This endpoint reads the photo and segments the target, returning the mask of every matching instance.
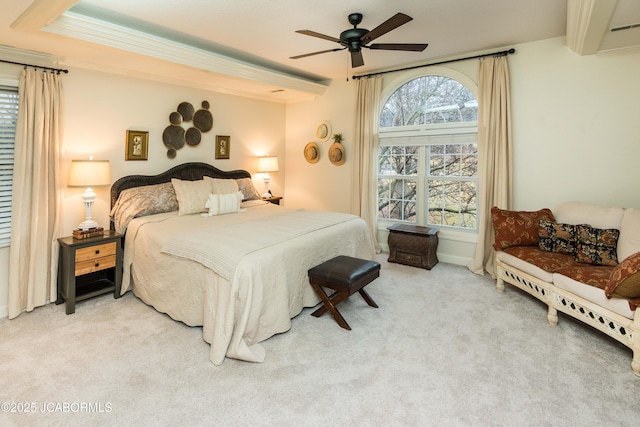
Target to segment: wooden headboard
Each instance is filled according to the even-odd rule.
[[[171,178],[194,181],[201,179],[205,176],[226,179],[251,178],[250,172],[243,170],[223,171],[209,164],[198,162],[191,162],[179,165],[157,175],[131,175],[123,177],[114,182],[111,187],[110,198],[110,206],[113,207],[121,192],[129,188],[171,182]]]

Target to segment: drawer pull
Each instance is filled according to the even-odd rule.
[[[100,252],[100,250],[95,250],[95,254],[98,255]]]
[[[95,267],[99,267],[100,264],[97,262],[95,263]]]

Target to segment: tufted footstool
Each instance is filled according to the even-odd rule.
[[[337,309],[336,305],[358,291],[368,305],[377,308],[378,306],[363,288],[379,276],[380,264],[376,262],[341,255],[308,270],[310,284],[324,304],[311,314],[317,318],[328,311],[332,314],[337,323],[344,329],[351,330],[351,328]],[[336,291],[330,298],[323,288],[328,288]]]

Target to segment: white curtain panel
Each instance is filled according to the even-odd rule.
[[[382,81],[381,76],[371,76],[358,79],[357,91],[356,124],[355,141],[352,160],[353,193],[351,210],[353,214],[361,216],[367,224],[372,236],[376,253],[382,251],[377,240],[377,165],[378,143],[378,127],[380,100]]]
[[[12,219],[9,270],[8,316],[13,319],[24,311],[29,311],[56,299],[58,248],[57,239],[61,225],[60,147],[62,139],[62,119],[63,91],[60,75],[50,72],[23,69],[19,82],[19,110],[15,144],[12,198]]]
[[[494,206],[509,210],[512,206],[512,145],[511,128],[510,83],[507,56],[481,58],[479,70],[478,122],[479,178],[479,233],[474,260],[469,264],[469,269],[477,274],[483,274],[485,270],[496,277],[496,264],[495,253],[492,247],[494,237],[490,209]]]

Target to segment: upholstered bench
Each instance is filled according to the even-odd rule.
[[[329,311],[340,326],[345,329],[351,330],[351,328],[337,309],[336,305],[358,291],[368,305],[377,308],[378,306],[363,288],[379,276],[380,264],[376,262],[341,255],[308,270],[310,284],[323,302],[322,306],[312,313],[313,316],[318,317]],[[328,288],[336,291],[330,298],[323,288]]]

